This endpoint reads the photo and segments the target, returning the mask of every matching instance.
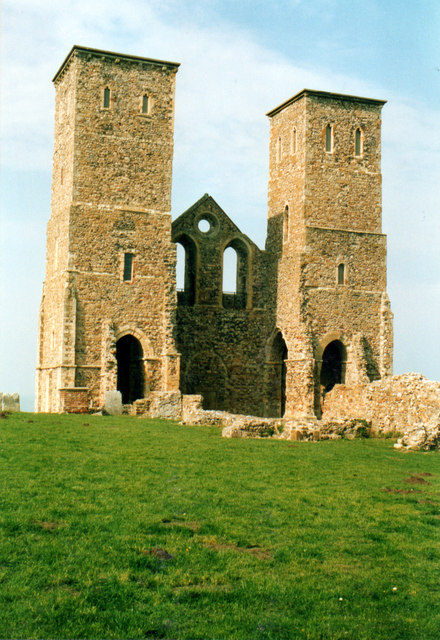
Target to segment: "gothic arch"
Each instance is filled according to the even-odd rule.
[[[270,417],[283,417],[286,409],[286,361],[288,358],[288,349],[281,330],[275,327],[266,343],[265,352],[266,378],[265,385],[266,407],[266,414]]]
[[[121,392],[123,404],[131,404],[135,401],[144,397],[145,391],[145,375],[144,356],[142,346],[140,341],[129,332],[121,337],[116,342],[117,382],[116,389]]]
[[[343,341],[338,338],[331,340],[327,340],[326,346],[322,351],[321,357],[319,361],[319,379],[320,385],[324,392],[330,392],[336,384],[343,384],[345,381],[345,377],[347,358],[347,350]]]
[[[199,247],[195,239],[190,235],[186,233],[182,233],[174,239],[174,242],[180,244],[184,249],[185,253],[184,276],[184,285],[183,290],[178,291],[178,303],[187,306],[193,306],[197,300],[198,278]]]
[[[150,342],[146,335],[137,327],[131,324],[124,324],[114,331],[115,342],[127,335],[131,335],[137,339],[140,343],[142,348],[144,358],[154,358],[154,352]]]
[[[230,248],[234,249],[237,255],[236,278],[235,304],[234,305],[235,308],[246,308],[249,306],[251,291],[251,270],[252,254],[250,246],[245,241],[242,237],[235,237],[229,239],[222,249],[222,262],[225,251]],[[225,306],[225,296],[223,296],[223,306]],[[223,273],[223,262],[222,264],[222,275]]]

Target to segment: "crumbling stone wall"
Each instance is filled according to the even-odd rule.
[[[440,443],[440,383],[428,380],[420,374],[411,373],[398,376],[390,376],[374,382],[355,386],[338,385],[324,398],[322,418],[323,423],[344,420],[348,417],[364,419],[370,422],[373,434],[390,433],[397,433],[402,435],[401,445],[413,448],[431,448],[438,447]]]
[[[192,282],[192,296],[188,295],[188,289],[179,292],[176,323],[176,338],[178,351],[181,355],[181,373],[180,388],[184,394],[202,394],[204,409],[248,412],[257,415],[265,413],[265,345],[270,328],[270,319],[265,303],[264,260],[262,251],[246,236],[242,233],[211,197],[206,194],[194,205],[173,222],[173,240],[193,249],[193,255],[186,255],[186,269],[193,267]],[[238,256],[237,292],[225,293],[222,289],[223,267],[223,255],[226,248],[231,246],[236,249]],[[210,223],[209,231],[200,231],[199,224],[202,219]]]

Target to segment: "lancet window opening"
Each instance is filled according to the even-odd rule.
[[[193,306],[196,301],[197,275],[197,246],[190,236],[182,235],[176,240],[177,248],[177,297],[179,305],[188,306]]]
[[[150,101],[149,97],[147,93],[145,93],[142,97],[142,104],[141,108],[142,114],[146,115],[149,114],[150,106]]]
[[[333,127],[330,123],[326,126],[325,133],[325,148],[326,152],[330,153],[333,152],[334,144],[334,134]]]
[[[362,132],[360,128],[357,128],[355,132],[355,155],[359,157],[363,155],[363,137]]]
[[[237,239],[235,239],[225,247],[223,254],[222,269],[222,299],[224,308],[246,308],[248,300],[249,260],[249,253],[248,249],[244,243]]]
[[[337,271],[337,275],[338,285],[342,285],[345,284],[345,267],[344,263],[339,263]]]
[[[111,94],[109,86],[104,88],[103,97],[103,108],[105,109],[109,109],[110,107],[110,102]]]

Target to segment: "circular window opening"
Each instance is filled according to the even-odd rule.
[[[211,224],[209,220],[205,218],[203,218],[199,220],[198,225],[198,229],[203,233],[208,233],[211,229]]]

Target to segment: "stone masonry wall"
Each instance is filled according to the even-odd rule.
[[[386,239],[381,233],[380,118],[382,101],[305,90],[268,114],[271,119],[268,240],[267,247],[271,260],[272,303],[275,307],[276,323],[286,343],[288,354],[286,382],[286,415],[292,417],[320,415],[321,391],[320,377],[325,349],[332,342],[340,346],[343,378],[349,381],[373,380],[391,372],[392,336],[389,328],[392,317],[386,302]],[[357,129],[361,138],[358,150],[355,143]],[[326,138],[328,126],[331,132],[330,146]],[[342,283],[338,272],[342,264]]]
[[[258,247],[243,234],[210,196],[206,195],[173,222],[173,239],[187,246],[186,264],[192,260],[194,289],[191,301],[188,291],[179,292],[177,315],[176,336],[178,350],[181,354],[181,375],[180,388],[184,394],[203,394],[203,408],[208,409],[248,412],[259,415],[267,412],[264,374],[265,368],[265,348],[270,330],[268,313],[265,307],[264,264],[262,254]],[[236,250],[238,259],[237,290],[234,294],[222,292],[223,253],[230,245]],[[199,229],[199,220],[208,220],[211,226],[207,233]],[[192,246],[193,255],[187,255]]]
[[[336,422],[348,418],[361,418],[371,422],[372,430],[375,434],[396,432],[402,435],[402,445],[411,448],[431,448],[440,446],[440,383],[426,379],[420,374],[410,373],[404,375],[387,377],[371,383],[353,387],[338,385],[325,397],[322,418],[323,423]]]
[[[306,225],[377,233],[381,233],[381,173],[380,168],[381,146],[380,132],[381,124],[380,112],[383,102],[360,98],[353,98],[317,92],[310,92],[306,95],[307,127],[306,197],[305,212]],[[331,125],[333,138],[331,151],[326,151],[325,138],[327,125]],[[357,156],[355,152],[355,133],[358,128],[361,132],[362,138],[361,153]]]
[[[91,407],[100,408],[106,390],[116,388],[115,343],[127,334],[139,343],[142,353],[143,393],[156,389],[178,389],[179,367],[173,332],[176,302],[175,283],[176,248],[171,241],[171,219],[170,215],[173,139],[175,64],[74,47],[55,78],[56,94],[55,144],[51,218],[48,225],[46,278],[40,316],[37,410],[62,411],[61,388],[85,387],[89,389]],[[124,254],[134,256],[131,277],[124,276]],[[106,88],[110,91],[108,105],[103,101]],[[143,112],[143,96],[147,98],[148,112]]]

